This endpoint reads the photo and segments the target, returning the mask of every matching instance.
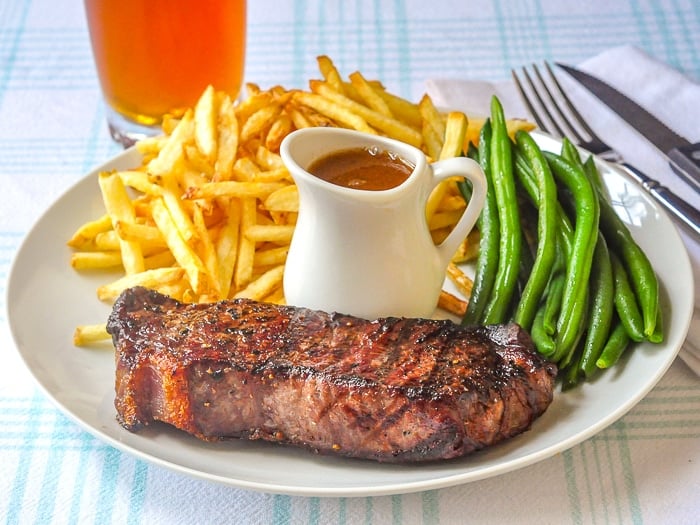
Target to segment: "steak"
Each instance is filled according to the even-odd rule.
[[[116,349],[116,406],[119,423],[131,432],[160,420],[202,439],[249,438],[303,446],[322,453],[370,459],[385,462],[412,462],[459,457],[526,431],[551,403],[557,367],[537,355],[529,335],[516,324],[464,327],[447,320],[388,318],[370,321],[351,316],[240,299],[209,304],[185,304],[153,291],[138,287],[125,290],[115,303],[107,325]]]

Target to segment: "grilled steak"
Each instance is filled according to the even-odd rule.
[[[154,421],[163,421],[207,441],[234,437],[295,444],[326,453],[391,462],[420,461],[459,457],[522,432],[548,407],[552,399],[556,368],[536,354],[529,336],[516,325],[463,327],[447,320],[391,318],[369,321],[341,314],[241,300],[225,301],[213,304],[184,304],[142,287],[125,290],[115,303],[107,325],[116,347],[116,405],[119,422],[132,432]]]

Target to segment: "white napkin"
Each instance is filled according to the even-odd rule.
[[[582,63],[578,67],[604,80],[649,110],[669,127],[694,144],[700,140],[700,84],[667,65],[656,60],[632,45],[612,48]],[[671,170],[665,158],[642,136],[566,74],[562,72],[557,76],[565,90],[587,121],[595,123],[593,127],[600,137],[620,153],[632,164],[641,168],[696,207],[700,209],[700,196]],[[487,115],[491,95],[496,94],[510,117],[518,116],[531,118],[521,101],[513,83],[509,81],[496,83],[459,79],[430,79],[425,87],[437,106],[458,108],[469,114]],[[690,368],[700,375],[700,243],[684,230],[679,228],[690,257],[695,281],[695,310],[687,339],[679,355]]]

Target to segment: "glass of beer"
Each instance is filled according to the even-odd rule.
[[[209,83],[217,90],[228,92],[233,99],[238,96],[243,80],[246,34],[246,0],[84,0],[94,58],[106,106],[108,127],[113,138],[126,147],[141,138],[159,133],[164,114],[180,114],[187,108],[193,106]]]

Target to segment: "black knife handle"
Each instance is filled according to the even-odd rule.
[[[626,163],[620,163],[630,174],[637,181],[650,193],[671,213],[678,219],[691,229],[696,235],[700,236],[700,210],[694,207],[657,181],[651,178],[634,167]]]
[[[698,192],[700,192],[700,143],[674,148],[667,153],[672,169],[679,175]]]

